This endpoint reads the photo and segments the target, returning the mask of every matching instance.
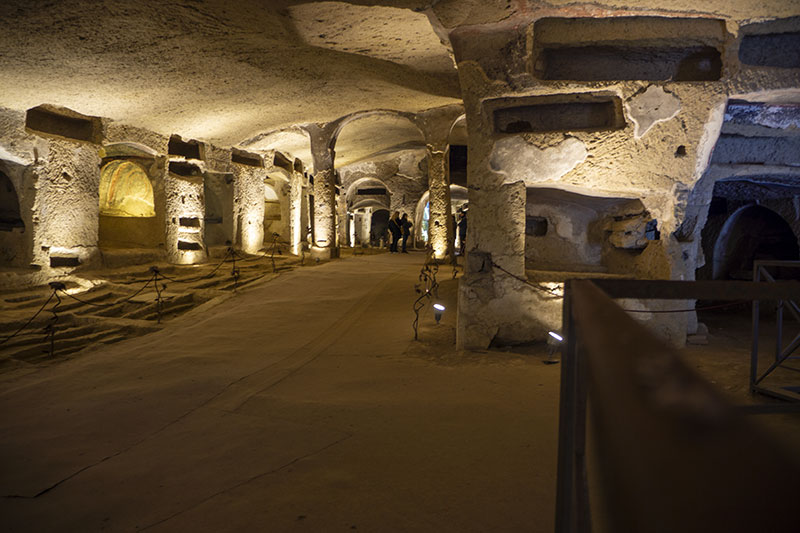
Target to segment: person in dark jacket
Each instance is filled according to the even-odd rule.
[[[461,212],[460,217],[458,224],[458,231],[460,246],[459,254],[463,255],[465,251],[467,231],[467,212]]]
[[[401,236],[402,230],[400,223],[399,211],[395,211],[390,218],[388,224],[388,228],[391,234],[392,240],[390,247],[390,253],[398,253],[398,242]]]
[[[401,218],[400,223],[402,234],[402,253],[407,253],[407,241],[410,235],[410,230],[413,225],[408,218],[407,214],[405,212]]]

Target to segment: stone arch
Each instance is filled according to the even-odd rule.
[[[795,233],[785,219],[770,209],[757,205],[748,205],[740,208],[731,214],[724,224],[713,250],[713,279],[752,279],[752,262],[759,259],[796,260],[800,257],[800,247]]]
[[[430,191],[426,191],[421,197],[417,204],[415,211],[415,235],[417,240],[427,244],[428,240],[428,228],[426,222],[426,211],[430,208],[428,207]],[[451,215],[455,214],[466,205],[468,205],[468,192],[467,188],[459,185],[450,184],[451,206]]]
[[[390,110],[380,109],[376,110],[357,112],[338,119],[335,124],[330,139],[330,149],[334,151],[335,156],[334,163],[337,168],[361,160],[405,147],[418,146],[424,146],[425,136],[411,114]],[[358,148],[362,146],[369,146],[368,150]]]
[[[136,248],[157,246],[162,240],[159,225],[156,216],[154,187],[150,177],[144,167],[135,159],[113,158],[105,162],[101,168],[99,190],[99,224],[98,231],[100,248]],[[122,157],[122,154],[110,157]],[[104,150],[109,154],[107,146]]]
[[[297,126],[293,126],[263,133],[241,144],[249,150],[259,152],[280,152],[283,157],[291,161],[292,165],[297,168],[297,160],[301,162],[299,171],[309,171],[314,172],[311,151],[311,140],[309,132],[304,128]],[[276,165],[274,160],[268,163]]]
[[[354,181],[347,189],[346,196],[346,200],[348,211],[352,211],[362,207],[378,207],[390,209],[392,192],[385,182],[379,179],[371,177],[366,177]],[[377,192],[382,189],[386,192],[380,194]],[[377,194],[366,194],[364,193],[374,192]]]

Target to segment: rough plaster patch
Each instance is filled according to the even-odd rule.
[[[626,111],[635,125],[634,135],[637,139],[643,137],[654,124],[668,120],[676,116],[681,108],[680,98],[667,92],[660,87],[651,84],[645,92],[631,98],[625,103]]]
[[[502,139],[495,143],[491,154],[490,165],[492,170],[506,176],[505,183],[514,183],[522,180],[528,186],[547,181],[556,181],[585,160],[588,154],[585,144],[576,138],[569,138],[557,145],[550,148],[541,149],[526,142],[523,138],[514,136]]]

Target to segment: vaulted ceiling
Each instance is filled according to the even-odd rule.
[[[330,121],[356,111],[380,108],[411,112],[461,102],[461,93],[447,33],[457,27],[529,21],[540,11],[565,16],[605,16],[656,9],[663,15],[715,16],[744,22],[800,14],[800,0],[658,0],[602,0],[581,4],[570,0],[425,0],[312,2],[297,0],[139,0],[133,3],[116,0],[3,0],[0,4],[0,106],[23,110],[45,103],[67,107],[86,114],[107,117],[165,134],[176,133],[225,145],[236,145],[262,136],[261,148],[271,143],[262,134],[301,123]],[[377,150],[367,144],[375,140],[376,125],[363,122],[372,131],[350,133],[352,142],[362,145],[348,156],[353,162]],[[419,140],[412,136],[385,138],[376,144],[380,149]]]

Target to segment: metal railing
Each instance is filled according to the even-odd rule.
[[[794,354],[800,346],[800,333],[796,334],[785,347],[783,341],[785,309],[800,324],[800,308],[795,300],[783,295],[777,302],[776,311],[776,330],[775,355],[774,360],[767,370],[760,374],[758,370],[759,362],[759,339],[761,326],[760,311],[760,305],[757,300],[753,302],[752,331],[752,342],[750,372],[750,391],[759,393],[795,402],[800,402],[800,384],[793,386],[780,385],[773,383],[768,383],[764,381],[778,369],[800,372],[798,368],[787,365],[790,360],[799,359]],[[776,276],[769,272],[770,267],[784,270],[797,269],[800,274],[800,261],[764,261],[760,260],[754,262],[753,275],[753,282],[759,282],[766,281],[772,283],[776,282]]]
[[[676,300],[800,300],[800,283],[780,281],[772,283],[615,280],[570,280],[564,284],[562,366],[559,416],[558,475],[556,491],[556,532],[561,533],[586,533],[599,521],[603,530],[616,532],[799,531],[796,506],[800,468],[794,459],[742,414],[749,411],[729,405],[713,387],[685,364],[676,350],[663,342],[611,300],[617,298]],[[592,455],[587,454],[587,405],[591,405]],[[602,510],[593,521],[589,494],[601,496],[592,504]],[[686,304],[680,303],[675,312],[684,312]]]

